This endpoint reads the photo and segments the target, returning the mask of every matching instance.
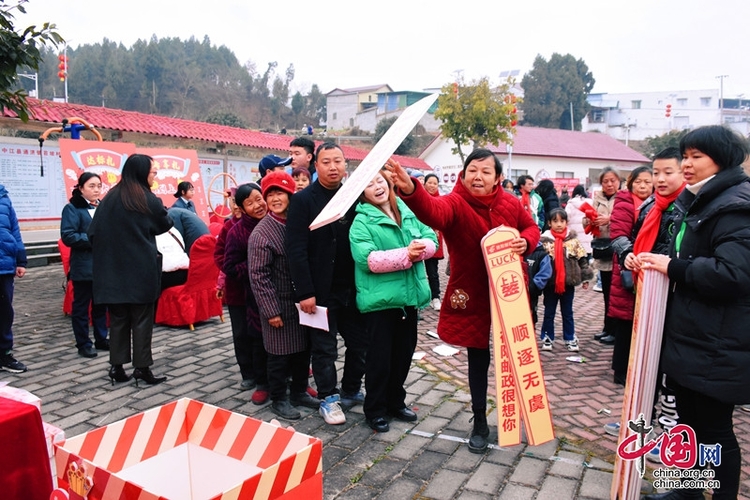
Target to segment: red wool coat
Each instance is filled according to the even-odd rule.
[[[607,316],[626,321],[632,321],[634,314],[635,297],[634,293],[625,289],[622,284],[620,276],[622,266],[619,262],[618,255],[614,254],[612,268],[612,278],[610,292],[609,308],[606,312]],[[633,242],[632,233],[635,222],[635,207],[633,201],[633,195],[627,190],[623,190],[616,193],[610,220],[610,238],[614,239],[621,236],[625,236]]]
[[[495,196],[488,204],[469,193],[463,185],[462,173],[452,192],[442,197],[431,197],[419,182],[414,182],[416,189],[410,196],[401,196],[420,221],[442,233],[450,258],[451,272],[439,316],[438,333],[441,339],[448,343],[459,346],[485,349],[489,347],[491,325],[488,278],[481,248],[481,240],[490,229],[502,225],[516,228],[527,242],[529,254],[534,250],[540,238],[539,228],[517,198],[500,188],[496,188]]]

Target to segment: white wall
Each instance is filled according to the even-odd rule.
[[[354,119],[359,109],[358,94],[343,94],[341,95],[333,95],[327,97],[327,128],[329,131],[346,129],[351,128],[350,119]]]

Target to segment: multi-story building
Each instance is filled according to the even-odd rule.
[[[692,129],[701,126],[725,123],[744,135],[749,133],[747,106],[750,105],[750,99],[743,101],[737,98],[722,99],[719,89],[652,92],[618,93],[614,94],[604,93],[590,94],[587,99],[592,108],[582,124],[582,131],[595,131],[604,133],[627,144],[631,141],[642,141],[649,137],[659,136],[674,130]]]

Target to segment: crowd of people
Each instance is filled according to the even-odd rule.
[[[536,324],[536,302],[543,296],[544,316],[538,332],[540,349],[554,351],[556,308],[560,304],[565,350],[578,351],[582,338],[575,330],[573,299],[576,287],[587,286],[597,272],[604,301],[603,330],[591,338],[612,346],[613,382],[624,385],[628,375],[635,297],[645,269],[663,273],[671,280],[658,385],[663,409],[670,404],[677,409],[670,421],[691,426],[699,443],[720,443],[723,460],[713,465],[721,484],[713,498],[735,498],[739,485],[740,449],[732,428],[733,407],[750,403],[750,340],[743,333],[742,322],[750,311],[750,180],[741,167],[749,152],[747,140],[721,125],[696,129],[682,137],[679,148],[669,148],[655,155],[652,165],[634,168],[624,180],[614,168],[604,167],[598,179],[601,188],[589,194],[583,185],[559,192],[551,180],[520,176],[515,183],[504,177],[501,162],[490,150],[477,148],[468,155],[453,191],[440,197],[438,177],[413,175],[391,158],[340,219],[312,231],[308,227],[343,186],[347,162],[339,145],[294,139],[287,159],[269,155],[260,162],[261,183],[245,183],[230,191],[234,209],[218,235],[214,259],[221,272],[216,290],[228,308],[242,390],[254,390],[250,399],[258,405],[271,401],[271,410],[284,419],[300,419],[299,405],[316,409],[328,425],[344,424],[347,409],[361,403],[369,426],[378,433],[389,431],[389,418],[416,422],[417,414],[406,405],[404,385],[416,345],[419,310],[429,306],[439,312],[438,334],[443,341],[466,348],[473,420],[468,450],[482,454],[488,447],[487,400],[491,324],[489,287],[480,242],[489,230],[504,224],[519,231],[510,249],[526,259],[531,310]],[[134,154],[124,163],[121,180],[100,203],[101,180],[97,174],[83,173],[61,218],[61,238],[71,249],[70,279],[74,286],[72,328],[79,355],[88,358],[109,350],[111,384],[134,380],[154,385],[167,380],[152,373],[151,339],[155,307],[162,285],[165,252],[156,239],[194,211],[192,184],[179,184],[174,207],[168,211],[150,189],[156,172],[149,156]],[[18,374],[27,368],[12,355],[13,280],[24,276],[26,260],[18,224],[5,188],[0,186],[0,368]],[[443,258],[443,242],[451,258],[449,278],[442,299],[437,260]],[[647,498],[701,498],[703,492],[685,489]],[[345,345],[343,376],[338,380],[336,367],[339,334]],[[300,317],[325,315],[325,326],[303,327]],[[184,233],[172,237],[185,250]],[[123,366],[132,362],[134,370],[129,375]],[[93,325],[93,342],[89,334],[89,317]],[[307,386],[310,372],[316,389]]]

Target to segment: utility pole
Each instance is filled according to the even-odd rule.
[[[724,78],[726,78],[730,75],[720,75],[715,77],[720,80],[720,125],[724,124],[723,123],[723,84]]]
[[[570,113],[571,127],[571,131],[574,131],[574,122],[573,105],[571,101],[570,104]]]

